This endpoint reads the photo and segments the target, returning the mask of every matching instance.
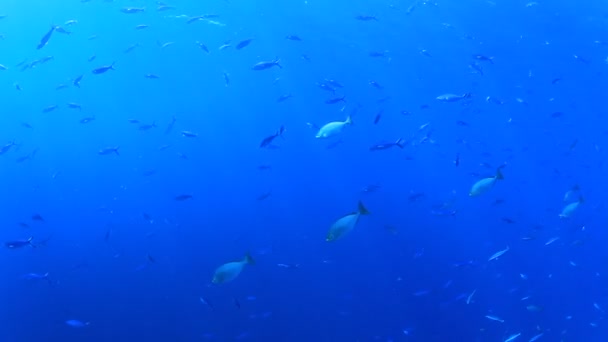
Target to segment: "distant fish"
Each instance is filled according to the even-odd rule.
[[[346,102],[345,97],[346,96],[342,96],[342,97],[331,98],[325,101],[325,104],[335,104],[341,102]]]
[[[269,146],[277,137],[282,137],[282,136],[285,131],[285,127],[283,126],[281,126],[279,130],[275,133],[263,139],[261,143],[260,144],[260,148],[264,148]]]
[[[37,46],[38,51],[39,50],[46,46],[48,43],[52,35],[56,28],[55,26],[52,26],[48,32],[41,38],[41,40]]]
[[[282,95],[278,98],[276,102],[281,103],[279,102],[283,102],[292,97],[294,97],[290,94],[286,94]]]
[[[276,58],[274,60],[270,61],[264,61],[256,63],[252,68],[252,70],[260,71],[261,70],[265,70],[273,67],[274,66],[278,66],[279,68],[283,68],[280,64],[280,59]]]
[[[135,27],[136,30],[140,30],[145,29],[149,27],[150,26],[145,24],[141,24],[136,26]]]
[[[487,261],[492,261],[497,259],[502,256],[511,249],[509,247],[508,245],[504,250],[499,251],[495,253],[487,259],[489,260]]]
[[[357,20],[362,21],[378,21],[377,17],[370,15],[358,15],[354,18]]]
[[[172,116],[171,122],[167,125],[167,127],[165,131],[165,135],[167,135],[172,131],[175,124],[177,120],[175,116]]]
[[[341,133],[344,127],[352,124],[352,120],[350,114],[343,122],[339,121],[331,122],[326,124],[320,128],[316,135],[316,138],[327,138],[335,136]]]
[[[326,237],[326,242],[332,242],[337,240],[341,238],[352,231],[355,227],[358,222],[361,215],[369,215],[370,213],[366,208],[361,201],[358,204],[358,210],[355,212],[342,217],[332,224]]]
[[[92,73],[95,74],[101,74],[105,73],[110,70],[115,70],[114,67],[115,62],[112,63],[112,64],[104,66],[99,67],[92,70]]]
[[[470,98],[472,94],[468,93],[466,93],[462,95],[446,94],[438,96],[436,99],[443,102],[456,102],[461,100]]]
[[[190,131],[183,131],[181,132],[182,136],[190,138],[194,138],[198,137],[198,134]]]
[[[106,148],[100,149],[98,152],[99,155],[108,155],[113,154],[120,155],[119,152],[119,147],[108,147]]]
[[[35,214],[31,216],[31,218],[33,221],[44,222],[45,222],[45,219],[39,214]]]
[[[52,105],[48,106],[44,108],[43,108],[42,112],[45,113],[49,113],[57,109],[58,107],[58,105]]]
[[[126,7],[125,7],[120,9],[121,12],[127,14],[131,14],[140,13],[145,11],[145,8]]]
[[[287,40],[296,41],[302,41],[302,40],[299,36],[295,35],[288,35],[285,37]]]
[[[212,283],[217,284],[221,284],[226,283],[232,281],[238,277],[246,265],[251,265],[256,264],[254,260],[248,252],[243,259],[239,261],[229,262],[222,265],[216,269],[213,276]]]
[[[490,315],[486,315],[485,317],[490,320],[502,323],[506,322],[501,318],[496,316]]]
[[[5,242],[5,246],[10,249],[17,249],[22,248],[27,246],[31,247],[35,247],[32,243],[33,237],[31,237],[25,240],[14,240]]]
[[[80,88],[80,83],[84,75],[79,75],[81,76],[78,76],[74,79],[73,84],[76,87]]]
[[[82,328],[86,327],[90,325],[90,322],[83,322],[79,320],[71,319],[65,321],[65,324],[73,328]]]
[[[251,38],[248,38],[250,39],[246,39],[239,42],[235,47],[236,50],[239,50],[244,48],[251,44],[251,42],[255,39]]]
[[[494,177],[490,177],[482,179],[476,182],[472,187],[469,193],[470,197],[478,196],[486,192],[493,187],[496,181],[505,179],[501,171],[501,168],[498,168]]]
[[[189,194],[183,194],[175,197],[173,198],[177,201],[185,201],[193,198],[193,196]]]
[[[401,149],[405,148],[404,147],[402,138],[399,138],[397,141],[393,142],[382,143],[374,145],[369,148],[370,151],[375,151],[386,150],[394,147],[398,147]]]

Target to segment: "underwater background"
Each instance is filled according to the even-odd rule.
[[[608,9],[604,1],[438,1],[285,1],[1,0],[0,5],[0,174],[3,190],[0,199],[0,342],[83,341],[608,341],[608,218],[606,198],[608,143]]]

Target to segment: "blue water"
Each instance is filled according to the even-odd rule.
[[[608,9],[603,1],[449,1],[196,1],[174,0],[162,12],[155,1],[2,0],[0,8],[0,110],[1,242],[0,341],[500,341],[527,341],[542,333],[538,341],[607,341],[608,334],[606,162],[608,143],[606,92],[608,88]],[[352,231],[335,242],[324,241],[335,220],[356,211],[360,200],[372,214],[362,215]],[[212,284],[215,269],[227,262],[241,260],[247,252],[255,259],[232,283]],[[319,127],[352,115],[352,122],[337,137],[315,139]],[[478,197],[468,196],[473,184],[499,170],[505,175]],[[374,152],[371,147],[400,138],[404,145]],[[253,65],[277,58],[281,66],[255,71]],[[560,218],[563,207],[585,199],[568,218]],[[442,94],[471,95],[452,103],[436,99]],[[260,143],[284,126],[285,132],[262,149]],[[320,88],[330,80],[340,82],[334,94]],[[114,70],[94,75],[93,69],[114,64]],[[48,44],[36,47],[54,25]],[[508,246],[508,252],[493,261],[488,258]],[[344,96],[346,101],[326,105],[328,99]],[[123,13],[127,7],[146,9],[140,13]],[[250,45],[238,50],[237,43],[252,38]],[[189,23],[190,17],[218,15]],[[576,184],[579,190],[565,196]]]

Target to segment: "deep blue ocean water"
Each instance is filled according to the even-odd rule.
[[[606,202],[608,30],[608,9],[603,1],[342,1],[203,1],[1,0],[0,5],[0,173],[3,189],[0,199],[0,241],[0,342],[229,341],[547,341],[608,341],[608,207]],[[353,231],[334,242],[325,239],[335,221],[356,211],[360,200],[371,213],[360,217]],[[233,282],[213,284],[214,271],[224,263],[241,260],[249,252],[254,260]],[[343,121],[350,115],[353,121],[333,138],[315,138],[326,123]],[[476,182],[499,171],[504,175],[478,196],[468,195]],[[281,65],[254,71],[254,65],[279,58]],[[285,131],[266,146],[260,144],[283,127]],[[581,205],[561,218],[566,205]],[[401,137],[401,146],[383,147]],[[251,43],[237,50],[238,43],[249,39]],[[494,253],[506,250],[503,256],[489,260]],[[114,64],[107,72],[93,70]],[[437,98],[454,93],[448,102]]]

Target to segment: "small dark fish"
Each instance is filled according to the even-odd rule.
[[[136,26],[135,27],[136,30],[140,30],[145,29],[149,27],[150,26],[145,24],[141,24]]]
[[[44,113],[49,113],[57,109],[58,107],[58,105],[51,105],[46,107],[41,111]]]
[[[490,62],[492,65],[494,57],[489,57],[484,55],[478,54],[472,56],[474,60]]]
[[[113,153],[117,155],[121,155],[119,153],[119,148],[121,147],[109,147],[99,150],[98,153],[100,155],[108,155]]]
[[[508,224],[512,224],[516,223],[515,221],[509,218],[505,217],[504,216],[501,220],[506,223]]]
[[[144,75],[145,78],[152,79],[157,79],[161,78],[157,75],[153,74],[148,74]]]
[[[174,200],[179,201],[185,201],[193,198],[193,196],[188,194],[181,194],[183,195],[179,195],[175,197],[174,196]]]
[[[277,100],[278,103],[283,102],[288,99],[292,97],[294,97],[290,94],[283,94],[285,95],[281,95]]]
[[[69,88],[68,87],[68,85],[66,84],[62,84],[58,85],[55,89],[56,90],[60,90]]]
[[[285,127],[283,126],[281,126],[279,130],[276,133],[265,138],[264,138],[260,144],[260,148],[265,148],[269,146],[274,140],[276,138],[280,136],[282,137],[282,135],[285,131]]]
[[[19,222],[18,225],[22,228],[30,228],[30,227],[27,223],[23,222]]]
[[[474,70],[474,71],[482,76],[484,75],[483,69],[480,64],[479,64],[475,62],[469,64],[469,67]]]
[[[31,124],[24,122],[21,123],[22,127],[30,129],[33,129],[33,126]]]
[[[373,81],[369,81],[369,84],[373,86],[375,88],[381,90],[385,88],[377,82],[372,80]]]
[[[244,48],[249,45],[250,45],[253,40],[253,38],[249,38],[241,41],[235,46],[235,49],[239,50]]]
[[[16,90],[20,91],[22,90],[21,86],[17,83],[14,84]]]
[[[274,66],[278,66],[279,68],[283,68],[280,64],[280,59],[276,58],[274,60],[270,61],[265,61],[259,62],[252,67],[252,70],[260,71],[261,70],[265,70],[273,67]]]
[[[140,13],[145,11],[145,8],[138,8],[130,7],[126,7],[120,9],[121,12],[127,14],[131,14]]]
[[[182,136],[189,138],[194,138],[198,137],[198,134],[195,133],[190,131],[183,131],[181,132]]]
[[[553,118],[559,118],[563,116],[565,114],[562,112],[555,112],[551,114],[550,117]]]
[[[387,55],[388,51],[382,51],[384,52],[377,51],[373,51],[369,53],[369,56],[374,58],[387,57]]]
[[[285,37],[287,40],[296,41],[302,41],[302,40],[299,36],[295,35],[288,35]]]
[[[225,71],[223,74],[225,85],[225,86],[229,86],[230,82],[229,73],[228,75]]]
[[[346,102],[345,97],[346,96],[341,96],[343,97],[332,98],[325,101],[326,104],[335,104],[341,102]]]
[[[262,201],[267,199],[271,196],[272,192],[270,191],[268,191],[260,195],[255,199],[258,201]]]
[[[152,124],[142,124],[137,128],[141,131],[147,131],[153,128],[156,128],[157,126],[154,121]]]
[[[270,165],[260,165],[256,168],[258,168],[258,170],[271,170],[272,168],[272,166]]]
[[[499,205],[505,203],[505,200],[503,199],[497,199],[491,203],[493,204],[491,205]]]
[[[197,41],[196,43],[199,47],[200,48],[207,53],[210,53],[209,50],[206,45],[202,43]]]
[[[35,246],[31,243],[33,239],[33,237],[31,237],[26,240],[17,240],[5,242],[5,246],[10,249],[15,249],[22,248],[28,246],[33,247]]]
[[[331,79],[325,79],[324,82],[332,87],[337,88],[343,88],[344,86],[339,82],[335,80]]]
[[[556,78],[552,80],[551,83],[552,84],[554,85],[559,83],[562,79],[560,78]]]
[[[202,304],[208,307],[212,310],[214,310],[214,308],[212,304],[205,298],[204,297],[200,297],[199,299]]]
[[[470,125],[466,122],[461,120],[458,120],[456,123],[457,125],[465,127],[467,127]]]
[[[131,52],[136,48],[140,46],[138,43],[134,43],[136,44],[133,44],[126,48],[123,52],[125,54],[127,54]]]
[[[322,83],[317,83],[317,86],[323,90],[333,92],[331,93],[335,93],[335,88],[324,82]]]
[[[136,124],[140,123],[140,120],[136,119],[128,119],[128,122],[132,124]]]
[[[355,17],[356,20],[363,21],[378,21],[377,17],[369,15],[359,15]]]
[[[381,186],[376,184],[370,184],[370,185],[363,187],[361,191],[367,193],[372,193],[376,192],[381,189]]]
[[[39,214],[36,214],[32,215],[31,219],[34,221],[43,222],[45,222],[44,218]]]
[[[72,102],[71,102],[67,104],[68,106],[68,108],[73,109],[82,110],[82,106],[80,104]]]
[[[454,161],[454,164],[457,168],[460,164],[460,155],[458,152]]]
[[[147,257],[147,261],[150,263],[156,263],[156,261],[148,252]]]
[[[376,116],[373,123],[376,124],[378,124],[382,116],[383,111],[380,111]]]
[[[172,120],[171,121],[168,125],[165,131],[165,135],[168,135],[172,130],[176,122],[176,117],[174,116],[172,116]]]
[[[369,150],[372,151],[386,150],[396,146],[403,150],[404,146],[403,143],[403,139],[399,138],[397,141],[393,142],[386,143],[382,143],[371,146]]]
[[[91,62],[95,60],[96,59],[96,55],[94,55],[90,56],[87,60],[89,62]]]
[[[84,75],[79,75],[81,76],[76,77],[73,82],[73,85],[79,88],[80,88],[80,83]]]
[[[0,155],[2,155],[6,153],[14,146],[16,146],[16,143],[14,141],[0,147]]]
[[[381,104],[386,102],[390,100],[391,98],[391,96],[386,96],[386,97],[378,99],[376,102],[377,104]]]
[[[105,73],[110,70],[115,70],[114,67],[115,62],[114,62],[110,65],[102,66],[92,70],[92,73],[95,74],[101,74]]]
[[[233,302],[237,309],[240,309],[241,307],[241,305],[239,301],[237,301],[239,300],[235,298],[234,297]]]
[[[48,32],[41,38],[41,40],[38,45],[37,48],[39,50],[46,46],[48,43],[52,35],[56,28],[55,26],[52,26]]]
[[[304,54],[303,55],[302,53],[301,58],[304,60],[308,62],[312,61],[311,60],[311,59],[308,55]]]

